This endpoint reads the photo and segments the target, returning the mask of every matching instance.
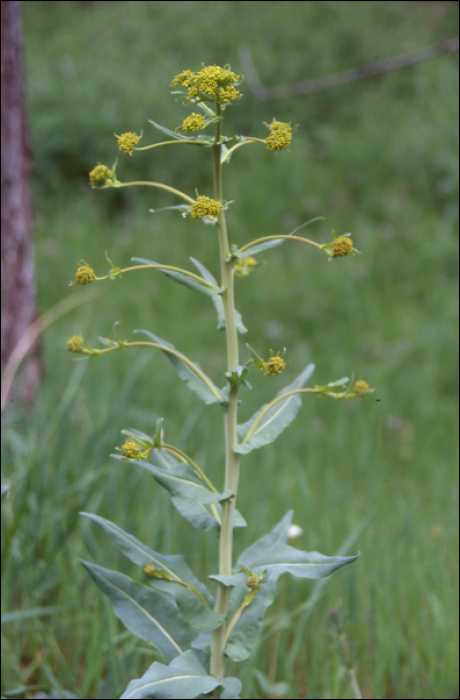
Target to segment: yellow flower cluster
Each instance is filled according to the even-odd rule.
[[[89,173],[89,177],[90,183],[94,186],[99,186],[103,185],[110,186],[116,182],[116,177],[114,172],[104,165],[98,165]]]
[[[222,203],[210,198],[206,196],[199,196],[196,201],[193,205],[191,205],[190,211],[192,218],[215,217],[220,213],[222,209]]]
[[[89,283],[95,280],[96,276],[93,270],[90,266],[85,264],[78,268],[75,276],[75,280],[77,284],[84,285]]]
[[[207,122],[203,115],[193,113],[184,120],[181,127],[182,131],[186,132],[195,131],[199,130],[205,127]]]
[[[118,145],[119,149],[128,155],[132,155],[133,148],[139,143],[139,137],[135,133],[131,132],[127,132],[118,137]]]
[[[367,394],[371,391],[369,384],[364,380],[360,380],[355,383],[352,392],[357,395],[363,396]]]
[[[210,101],[222,103],[228,103],[237,101],[242,94],[235,88],[235,84],[239,84],[240,76],[230,70],[228,66],[222,67],[215,65],[210,65],[195,73],[189,70],[184,71],[175,77],[171,83],[173,86],[180,85],[188,90],[187,99],[197,101]]]
[[[269,360],[265,363],[265,368],[266,372],[270,375],[277,375],[281,373],[285,368],[285,362],[283,358],[278,355],[269,358]]]
[[[135,442],[131,440],[127,440],[122,446],[121,449],[122,455],[130,459],[138,459],[142,456],[141,454],[142,452],[140,446]]]
[[[72,336],[67,342],[67,349],[72,352],[77,354],[82,352],[84,341],[82,337],[78,336]]]
[[[353,248],[353,242],[349,237],[345,236],[340,236],[334,240],[332,252],[332,257],[344,257],[348,255],[352,252]]]
[[[269,125],[270,133],[266,140],[267,149],[279,151],[288,147],[292,140],[292,128],[290,124],[276,121],[274,121]]]
[[[253,256],[249,256],[241,259],[239,261],[234,267],[235,275],[240,277],[244,277],[250,275],[254,268],[258,266],[258,264]]]

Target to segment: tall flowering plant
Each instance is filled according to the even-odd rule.
[[[141,678],[132,680],[121,698],[195,698],[210,694],[216,698],[239,698],[241,680],[225,675],[225,658],[240,662],[251,654],[266,609],[274,600],[277,579],[285,572],[300,578],[318,579],[357,559],[302,551],[287,544],[293,527],[291,510],[273,529],[236,557],[233,553],[233,528],[247,526],[243,516],[236,508],[240,476],[240,462],[245,455],[274,441],[295,418],[305,393],[345,400],[364,396],[372,391],[366,381],[349,382],[347,377],[326,385],[306,387],[315,367],[311,364],[245,422],[239,422],[240,389],[249,388],[248,373],[257,369],[269,377],[279,375],[286,367],[281,353],[264,358],[247,344],[246,361],[240,362],[239,336],[247,331],[235,306],[235,279],[255,273],[258,253],[287,242],[308,244],[333,260],[357,253],[348,233],[322,245],[297,234],[304,224],[287,235],[263,236],[241,246],[230,241],[225,215],[231,203],[223,197],[222,171],[237,149],[259,143],[271,151],[282,151],[290,146],[294,131],[291,124],[274,120],[266,126],[269,132],[263,138],[223,135],[224,111],[240,101],[240,77],[227,66],[210,65],[195,73],[186,69],[172,80],[173,92],[195,109],[175,132],[151,121],[168,139],[141,147],[137,133],[116,134],[119,148],[125,154],[178,144],[191,144],[207,149],[212,159],[213,193],[191,196],[171,186],[153,181],[120,182],[114,166],[98,165],[90,172],[90,184],[99,189],[145,186],[158,188],[176,195],[182,203],[168,208],[216,227],[216,254],[220,271],[218,280],[202,263],[191,257],[195,271],[133,257],[133,265],[121,269],[110,263],[109,273],[99,277],[87,263],[79,265],[74,282],[83,285],[147,269],[156,270],[196,292],[207,295],[217,311],[218,327],[225,330],[228,371],[216,383],[188,356],[148,330],[137,331],[142,338],[128,341],[100,337],[101,347],[93,347],[80,336],[72,336],[66,344],[70,352],[91,358],[122,349],[146,347],[165,353],[180,377],[204,404],[214,404],[223,415],[224,433],[222,452],[225,468],[221,484],[215,485],[197,462],[179,447],[166,442],[161,419],[151,435],[132,428],[122,431],[127,439],[114,457],[134,463],[150,473],[159,486],[167,490],[176,509],[196,528],[219,533],[219,562],[207,585],[197,578],[182,555],[161,555],[115,524],[97,515],[83,513],[103,530],[133,563],[133,578],[88,562],[82,562],[91,577],[109,598],[119,619],[135,634],[154,645],[158,657]]]

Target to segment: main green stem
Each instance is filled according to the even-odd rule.
[[[219,574],[228,576],[232,574],[233,523],[239,475],[240,456],[232,450],[237,441],[237,389],[232,389],[229,394],[225,415],[225,449],[226,455],[225,488],[235,492],[235,498],[224,502],[222,506],[222,520],[219,544]],[[238,335],[235,320],[234,291],[234,276],[233,263],[228,260],[230,254],[225,214],[223,210],[218,217],[219,246],[221,273],[221,286],[226,289],[222,294],[226,322],[227,366],[228,371],[235,369],[239,363]],[[213,676],[219,679],[223,677],[225,672],[225,659],[224,655],[227,623],[223,625],[211,633],[211,654],[210,671]],[[222,202],[220,121],[217,121],[215,142],[213,148],[214,199]],[[218,613],[227,615],[231,589],[220,584],[215,609]]]

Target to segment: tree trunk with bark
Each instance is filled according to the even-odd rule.
[[[22,57],[22,27],[20,1],[1,1],[1,237],[1,290],[2,300],[1,355],[2,369],[7,364],[18,344],[27,340],[28,329],[37,317],[35,271],[31,241],[32,209],[30,182],[30,145],[27,126]],[[20,380],[21,390],[13,392],[28,406],[32,404],[40,378],[41,368],[38,342],[34,342],[23,364]]]

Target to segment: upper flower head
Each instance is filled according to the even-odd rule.
[[[186,70],[176,76],[171,83],[173,86],[180,85],[187,89],[187,99],[199,102],[208,101],[223,103],[235,102],[240,98],[241,94],[234,86],[240,82],[240,76],[230,70],[229,66],[222,67],[216,65],[212,65],[203,68],[196,73]]]
[[[78,268],[75,276],[75,280],[77,284],[84,285],[89,283],[95,280],[96,276],[93,269],[88,265],[84,264]]]
[[[104,165],[98,165],[89,173],[89,177],[90,183],[94,186],[99,186],[103,185],[108,186],[114,184],[116,181],[116,177],[114,172]]]
[[[183,121],[181,128],[183,132],[195,131],[199,130],[205,127],[207,123],[203,115],[193,113]]]
[[[135,133],[131,132],[127,132],[119,136],[115,134],[117,136],[119,149],[128,155],[132,155],[133,148],[139,143],[139,137]]]
[[[191,206],[190,211],[192,218],[216,217],[221,211],[223,206],[222,203],[210,198],[206,196],[198,196],[196,202]]]

